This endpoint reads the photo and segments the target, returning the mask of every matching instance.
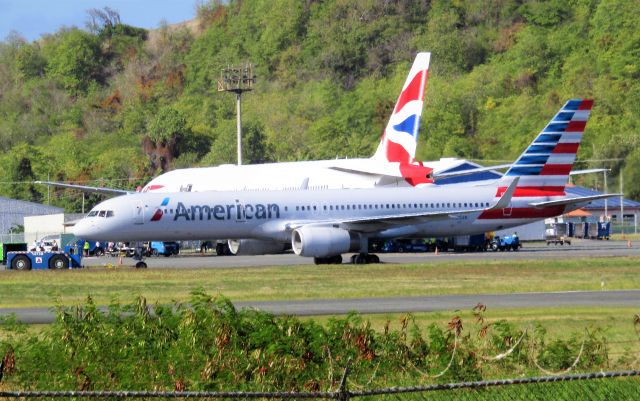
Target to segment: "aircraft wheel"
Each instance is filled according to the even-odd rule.
[[[342,264],[342,256],[340,255],[336,255],[334,256],[329,258],[329,263],[334,264]]]
[[[357,256],[356,254],[355,263],[358,264],[366,264],[367,262],[367,256],[364,254],[358,254]]]
[[[151,252],[153,256],[158,256],[158,251],[155,249],[154,248]]]
[[[370,263],[380,263],[380,261],[379,257],[375,254],[368,254],[367,257],[367,262]]]
[[[11,267],[12,269],[17,270],[25,271],[30,270],[32,268],[30,259],[27,256],[23,255],[18,255],[12,260]]]
[[[58,270],[59,269],[67,269],[69,266],[69,261],[65,256],[61,255],[55,255],[50,259],[49,264],[49,268]]]
[[[137,268],[135,269],[147,268],[147,264],[144,262],[141,261],[137,262],[135,266]]]

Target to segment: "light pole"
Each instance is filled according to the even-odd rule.
[[[228,67],[222,70],[221,78],[218,82],[218,91],[224,91],[236,93],[237,108],[237,164],[242,166],[242,133],[241,110],[241,96],[243,92],[251,91],[256,81],[256,77],[253,71],[253,67],[251,63],[247,63],[236,67]]]

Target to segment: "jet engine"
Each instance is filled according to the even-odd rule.
[[[228,245],[231,252],[235,255],[256,255],[277,254],[282,253],[285,249],[286,243],[266,240],[248,239],[241,239],[239,240],[229,240]]]
[[[297,255],[308,257],[319,257],[319,258],[337,255],[357,248],[360,245],[358,239],[353,237],[347,230],[330,227],[312,227],[306,226],[293,231],[292,236],[292,248]]]

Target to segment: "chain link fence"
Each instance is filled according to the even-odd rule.
[[[348,389],[348,367],[336,391],[328,392],[203,392],[119,391],[4,391],[0,388],[0,399],[159,399],[174,398],[207,399],[230,399],[234,400],[255,399],[332,399],[344,401],[353,399],[362,400],[489,400],[493,401],[512,400],[565,400],[569,401],[582,400],[634,400],[640,398],[640,371],[636,370],[615,372],[606,372],[498,380],[437,384],[425,386],[403,387],[352,391]]]

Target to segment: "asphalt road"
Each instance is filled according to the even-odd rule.
[[[640,256],[640,241],[634,241],[629,248],[627,241],[574,240],[572,245],[548,245],[541,243],[525,243],[520,251],[514,252],[490,252],[468,253],[441,252],[437,255],[432,253],[378,254],[382,263],[427,263],[438,260],[500,260],[523,259],[552,259],[561,260],[566,258],[585,257],[603,257]],[[144,260],[150,268],[235,268],[283,265],[306,265],[313,264],[313,259],[300,257],[293,254],[250,256],[215,256],[210,253],[205,255],[196,254],[192,255],[182,255],[175,257],[151,257]],[[105,257],[83,259],[84,266],[103,266],[109,264],[117,264],[117,258]],[[134,265],[133,260],[129,258],[124,258],[123,265]],[[345,254],[342,259],[347,263],[349,254]]]
[[[623,291],[581,291],[537,293],[494,294],[454,295],[411,297],[332,299],[323,299],[288,301],[252,302],[234,302],[237,308],[254,308],[280,315],[296,315],[300,316],[345,314],[354,311],[365,314],[444,311],[469,310],[479,303],[490,305],[492,309],[503,308],[558,307],[578,306],[579,307],[601,306],[617,307],[640,306],[640,290],[627,290]],[[0,317],[15,314],[18,319],[28,324],[45,324],[53,322],[54,316],[51,308],[13,308],[9,309],[0,309]]]

